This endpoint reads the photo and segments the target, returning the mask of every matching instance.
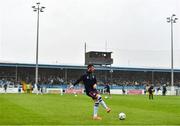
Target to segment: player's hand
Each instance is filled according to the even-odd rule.
[[[93,88],[96,89],[97,85],[95,84],[94,83]]]
[[[74,85],[70,85],[69,89],[70,87],[70,89],[74,89]]]

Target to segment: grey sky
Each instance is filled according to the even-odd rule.
[[[87,51],[95,50],[100,51],[105,51],[107,42],[107,51],[113,51],[114,66],[123,66],[160,67],[170,67],[170,25],[166,21],[166,17],[170,16],[174,13],[180,18],[180,0],[41,0],[41,5],[46,7],[45,12],[40,14],[40,37],[39,60],[40,63],[76,64],[80,65],[84,65],[84,43],[87,42]],[[33,12],[31,6],[38,2],[35,0],[0,0],[0,60],[7,61],[29,63],[35,63],[36,28],[37,14]],[[180,68],[180,57],[179,59],[180,51],[180,20],[174,25],[174,64],[176,68]]]

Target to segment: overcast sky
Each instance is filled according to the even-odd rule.
[[[171,61],[170,53],[171,45],[170,36],[170,24],[166,23],[166,18],[174,14],[180,19],[180,0],[40,0],[42,6],[46,7],[45,12],[41,13],[40,14],[39,63],[52,64],[65,64],[84,65],[84,44],[86,41],[87,47],[87,51],[113,51],[112,57],[114,60],[113,66],[145,67],[163,67],[170,68],[170,59]],[[0,0],[0,61],[5,61],[23,63],[35,63],[36,37],[36,31],[37,13],[33,12],[32,6],[36,4],[37,0]],[[176,68],[180,68],[180,22],[179,19],[175,25],[174,23],[174,65]]]

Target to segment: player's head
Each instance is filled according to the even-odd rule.
[[[87,67],[87,71],[90,72],[94,72],[95,70],[95,69],[93,64],[89,64]]]

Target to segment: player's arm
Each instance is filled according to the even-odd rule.
[[[97,81],[95,77],[95,85],[94,83],[93,87],[95,90],[97,86]]]
[[[74,87],[76,85],[83,80],[83,76],[82,76],[77,80],[76,81],[73,85]]]

